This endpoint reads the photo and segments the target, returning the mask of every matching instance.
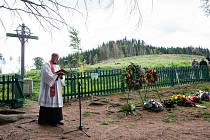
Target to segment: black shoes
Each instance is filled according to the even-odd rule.
[[[59,122],[56,124],[63,125],[65,124],[63,122]]]

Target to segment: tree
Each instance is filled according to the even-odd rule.
[[[201,8],[202,6],[204,13],[205,11],[206,16],[209,16],[210,14],[210,1],[208,0],[201,0],[202,4],[202,5]]]
[[[81,39],[80,41],[79,37],[79,33],[78,30],[74,29],[76,28],[71,28],[71,30],[69,32],[70,36],[69,34],[70,42],[70,43],[69,47],[74,48],[72,49],[76,50],[78,55],[77,54],[78,58],[78,64],[80,65],[81,58],[81,54],[82,50],[80,46]]]
[[[44,59],[40,57],[36,57],[32,60],[34,60],[34,64],[36,68],[37,69],[41,69],[41,67],[44,61]]]
[[[94,8],[90,6],[94,6],[98,5],[101,8],[108,8],[115,7],[115,3],[117,6],[117,1],[111,0],[93,0],[95,1],[89,0],[65,0],[63,1],[53,0],[11,0],[9,1],[4,0],[0,1],[0,22],[4,28],[5,29],[6,29],[4,25],[8,25],[3,22],[7,21],[3,18],[3,14],[7,15],[7,17],[10,16],[11,24],[15,17],[16,18],[21,19],[23,22],[23,18],[27,17],[27,16],[36,20],[44,29],[48,29],[49,32],[51,27],[58,29],[59,29],[64,25],[68,27],[70,23],[68,19],[70,19],[71,15],[76,13],[80,14],[82,18],[87,19],[88,15],[88,11],[92,8]],[[126,9],[128,13],[132,14],[132,13],[136,15],[137,11],[139,14],[139,18],[138,23],[141,19],[141,17],[139,5],[139,1],[137,0],[124,0],[128,6],[128,8]],[[122,2],[124,1],[119,1]]]
[[[71,31],[69,31],[70,36],[69,34],[70,41],[70,45],[69,46],[78,51],[81,50],[80,45],[81,39],[80,41],[78,34],[79,36],[79,32],[75,29],[73,27]]]

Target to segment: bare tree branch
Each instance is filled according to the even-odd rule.
[[[202,4],[201,7],[203,10],[206,16],[209,16],[210,14],[210,1],[208,0],[201,0]]]
[[[34,14],[34,16],[40,24],[45,31],[46,29],[38,17],[38,15]],[[28,3],[25,3],[26,7],[32,12],[32,9],[26,4]],[[32,7],[33,7],[33,6],[32,5]],[[45,20],[46,22],[46,19]]]
[[[67,24],[66,23],[62,21],[55,18],[49,16],[45,16],[42,14],[36,14],[33,10],[29,11],[23,9],[15,8],[15,9],[8,7],[2,6],[2,7],[11,11],[17,11],[15,12],[19,11],[30,14],[33,14],[31,15],[42,17],[44,20],[45,18],[48,19],[59,22],[63,24]],[[28,9],[28,6],[27,7]]]
[[[82,13],[78,10],[74,8],[67,6],[63,5],[59,3],[55,0],[40,0],[35,2],[32,0],[16,0],[13,2],[8,3],[8,1],[4,0],[2,5],[0,6],[0,10],[3,9],[4,9],[8,10],[16,16],[16,15],[20,17],[18,19],[22,20],[22,16],[23,18],[24,14],[28,14],[30,17],[34,17],[45,30],[47,25],[47,27],[51,27],[50,26],[57,29],[60,29],[60,25],[64,25],[68,27],[67,21],[65,21],[65,20],[60,12],[60,8],[61,10],[63,9],[72,10],[77,12],[81,14]],[[17,3],[19,4],[23,3],[25,5],[21,7],[22,6],[17,5]],[[4,22],[1,23],[4,24]]]
[[[2,26],[4,29],[5,32],[6,30],[6,29],[1,18],[0,17],[0,22]]]
[[[24,14],[25,15],[29,15],[27,16],[34,18],[40,24],[43,29],[48,30],[52,27],[52,28],[61,29],[62,26],[66,26],[69,30],[69,25],[72,23],[69,23],[69,16],[64,16],[64,12],[68,12],[72,14],[75,12],[81,15],[85,20],[85,25],[88,18],[89,14],[88,4],[91,3],[98,2],[98,6],[99,5],[105,4],[102,2],[106,2],[108,8],[113,7],[114,9],[115,1],[113,0],[109,0],[107,3],[107,0],[100,0],[96,1],[88,0],[75,0],[63,1],[63,2],[56,0],[13,0],[9,1],[7,0],[3,0],[0,6],[0,10],[5,10],[7,10],[11,13],[11,17],[14,16],[23,21],[23,17],[25,18]],[[123,0],[131,2],[128,6],[130,10],[130,15],[137,11],[139,15],[139,17],[137,25],[141,24],[141,18],[142,18],[138,0]],[[3,17],[1,17],[1,23],[5,28]],[[2,12],[0,11],[0,16]]]

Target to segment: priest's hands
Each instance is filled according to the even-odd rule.
[[[58,75],[58,78],[56,80],[59,78],[62,79],[63,79],[63,75],[67,74],[67,71],[66,71],[62,69],[61,69],[58,71],[54,73]]]
[[[64,73],[62,72],[56,72],[57,76],[58,76],[56,80],[58,80],[58,78],[63,79],[63,77]]]

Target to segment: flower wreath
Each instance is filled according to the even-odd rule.
[[[155,70],[150,70],[147,68],[141,68],[141,66],[133,64],[132,62],[130,65],[126,67],[124,74],[124,77],[126,81],[127,86],[129,90],[133,89],[136,90],[140,89],[145,85],[154,84],[158,79],[158,75]]]

